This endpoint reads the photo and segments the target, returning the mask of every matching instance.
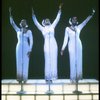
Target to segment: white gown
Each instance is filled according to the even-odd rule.
[[[29,63],[29,58],[27,54],[28,52],[32,50],[33,42],[33,38],[31,30],[29,30],[25,33],[21,33],[23,32],[20,30],[21,29],[17,27],[12,18],[11,16],[10,18],[10,22],[15,30],[17,34],[17,37],[18,41],[16,47],[16,59],[17,73],[17,80],[22,81],[20,80],[26,81],[28,79],[28,75]],[[28,41],[29,38],[29,43]]]
[[[80,38],[80,33],[82,29],[91,18],[93,16],[88,16],[82,23],[77,26],[75,26],[76,32],[71,29],[68,27],[66,27],[65,32],[64,40],[62,48],[62,50],[64,50],[68,42],[69,60],[70,58],[70,79],[74,81],[75,81],[76,77],[79,81],[79,79],[82,79],[82,44]],[[69,37],[69,42],[68,40]]]
[[[42,33],[44,38],[44,50],[45,64],[45,79],[48,80],[52,80],[57,79],[58,75],[57,74],[57,63],[58,49],[57,43],[55,37],[54,38],[55,30],[54,32],[55,27],[57,24],[60,18],[61,12],[62,11],[59,11],[56,18],[52,24],[48,26],[43,27],[43,26],[40,25],[35,16],[36,15],[32,16],[32,17],[35,24]]]

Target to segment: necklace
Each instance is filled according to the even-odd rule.
[[[21,29],[22,33],[25,34],[26,34],[27,30],[28,29],[23,29],[25,28]]]
[[[69,28],[74,31],[76,32],[76,31],[75,27],[71,26]]]

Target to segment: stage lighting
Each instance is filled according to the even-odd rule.
[[[19,100],[35,100],[34,96],[30,95],[25,95],[21,96],[21,99]]]
[[[42,85],[38,84],[40,85],[36,85],[36,92],[39,93],[45,93],[49,88],[49,86],[47,85]]]
[[[8,85],[2,85],[2,93],[4,93],[8,91]]]
[[[97,84],[91,84],[90,87],[92,93],[98,93],[99,91],[99,85]]]
[[[38,95],[38,97],[37,95],[35,100],[49,100],[49,96]],[[29,100],[29,99],[28,98],[28,100]]]
[[[64,100],[62,95],[53,95],[55,96],[50,96],[50,100]]]
[[[65,100],[78,100],[77,95],[65,95]]]
[[[79,95],[79,100],[92,100],[92,95]]]
[[[1,100],[6,100],[6,96],[4,95],[3,94]]]
[[[21,85],[9,85],[9,91],[14,92],[20,91],[21,87]]]
[[[24,91],[35,92],[35,85],[23,85],[23,87]]]
[[[93,95],[93,100],[99,100],[99,95]]]
[[[7,100],[20,100],[20,96],[12,95],[10,96],[9,94],[7,97]]]
[[[62,85],[51,85],[51,90],[55,92],[53,93],[62,93],[63,91],[62,92],[63,88],[62,90]]]

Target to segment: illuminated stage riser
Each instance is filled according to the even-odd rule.
[[[75,88],[75,83],[74,85],[72,84],[64,84],[60,85],[54,84],[56,85],[50,85],[50,89],[56,92],[69,92],[74,91],[76,87]],[[49,86],[47,84],[41,85],[40,84],[36,85],[31,85],[27,84],[25,85],[24,83],[23,88],[24,91],[35,92],[44,92],[48,90]],[[78,90],[81,91],[85,91],[98,93],[99,89],[98,91],[99,87],[98,84],[79,84],[78,86]],[[12,84],[8,85],[2,85],[2,92],[15,92],[20,91],[21,87],[21,85],[20,84],[14,85],[10,85]]]
[[[86,95],[62,95],[58,94],[60,95],[56,95],[52,94],[54,95],[20,95],[22,96],[18,95],[17,96],[15,95],[6,95],[8,96],[2,95],[2,100],[99,100],[99,96],[95,94],[96,95],[88,95],[90,94]]]
[[[8,82],[8,79],[7,81],[3,81],[2,84],[2,100],[99,100],[99,82],[96,80],[83,80],[83,82],[79,82],[78,85],[78,90],[82,92],[82,94],[74,94],[73,91],[75,91],[76,87],[76,85],[69,82],[71,81],[67,80],[57,80],[57,81],[52,83],[49,88],[49,86],[46,82],[45,84],[45,80],[33,80],[29,81],[25,84],[23,84],[23,89],[25,92],[25,94],[17,94],[17,92],[21,90],[21,84],[19,84],[14,80]],[[46,93],[49,89],[51,90],[55,93],[53,94],[46,94]]]

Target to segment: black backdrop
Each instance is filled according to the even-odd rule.
[[[98,10],[98,0],[2,0],[2,79],[15,79],[16,77],[16,58],[15,54],[17,39],[16,33],[12,27],[9,22],[9,12],[8,10],[10,6],[12,9],[12,13],[14,20],[18,26],[20,21],[20,20],[24,18],[27,20],[29,27],[32,31],[33,33],[34,43],[30,60],[29,71],[29,79],[33,79],[44,78],[44,57],[43,48],[44,40],[42,34],[33,23],[31,15],[31,8],[33,7],[34,10],[38,20],[41,24],[42,19],[46,18],[50,18],[50,19],[52,23],[56,16],[58,11],[58,7],[61,2],[63,2],[63,5],[61,18],[58,24],[55,29],[55,37],[57,41],[58,47],[58,78],[69,78],[69,70],[70,72],[68,53],[68,48],[66,48],[64,52],[64,56],[60,56],[60,50],[63,42],[65,29],[68,24],[68,19],[72,16],[77,16],[79,20],[80,24],[92,11],[93,7],[96,11],[95,15],[83,29],[81,32],[80,39],[81,37],[83,48],[83,78],[93,78],[98,79],[99,56],[99,39]]]

